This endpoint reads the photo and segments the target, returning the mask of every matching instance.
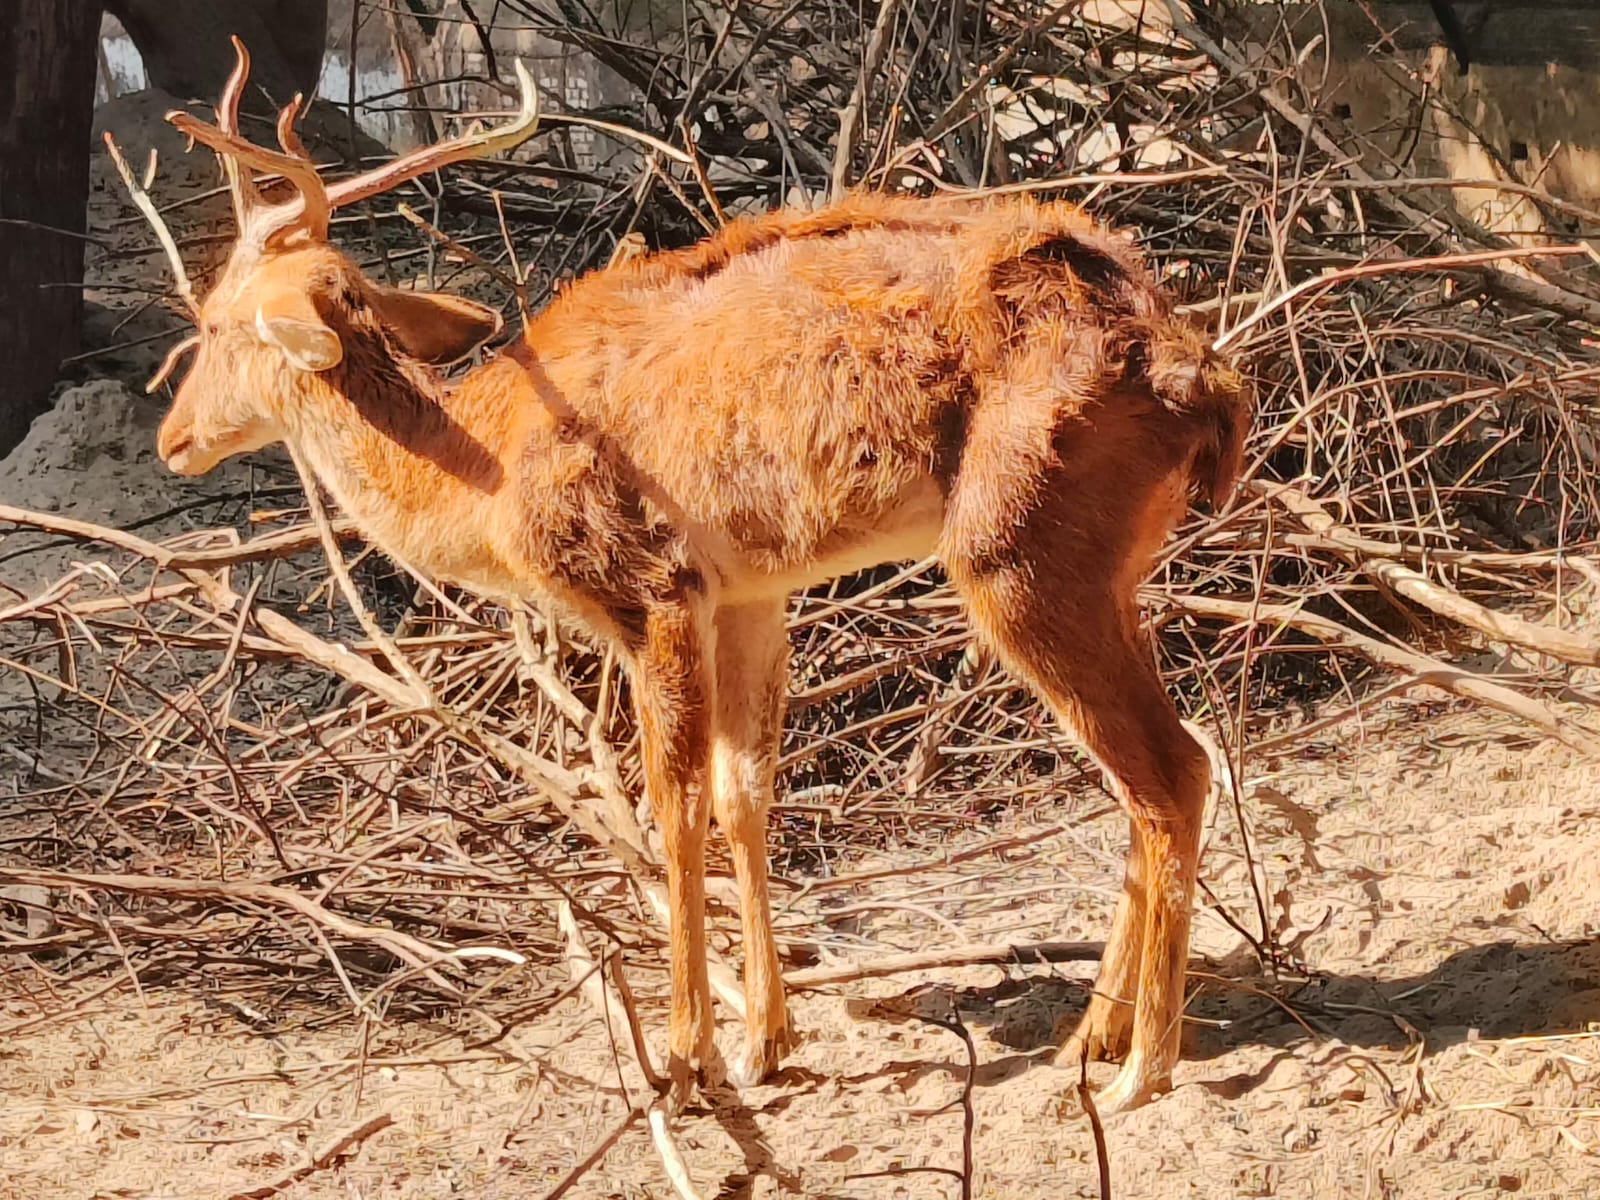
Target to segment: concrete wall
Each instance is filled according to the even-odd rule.
[[[1326,43],[1313,50],[1299,71],[1302,84],[1320,97],[1322,112],[1343,117],[1377,173],[1503,180],[1535,186],[1555,197],[1600,210],[1600,4],[1551,3],[1546,0],[1499,0],[1495,4],[1456,2],[1468,36],[1469,66],[1464,75],[1447,49],[1428,4],[1369,1],[1367,6],[1337,0],[1327,5]],[[1457,189],[1457,208],[1488,226],[1509,234],[1535,234],[1547,228],[1537,209],[1525,200],[1493,189]],[[1260,9],[1255,19],[1260,30],[1285,20],[1303,47],[1325,33],[1322,11],[1309,4]]]

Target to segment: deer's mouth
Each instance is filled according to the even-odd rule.
[[[203,474],[204,468],[196,460],[194,439],[188,435],[180,435],[173,438],[170,443],[162,448],[162,457],[169,470],[176,474],[188,476]]]

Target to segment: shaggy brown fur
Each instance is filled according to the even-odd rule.
[[[1181,726],[1137,634],[1134,592],[1193,491],[1220,499],[1231,489],[1251,411],[1246,387],[1171,310],[1130,246],[1067,205],[855,197],[820,211],[741,220],[699,246],[625,263],[582,278],[529,323],[520,342],[451,387],[427,364],[467,351],[496,329],[494,316],[458,300],[381,289],[317,236],[242,248],[202,307],[200,352],[160,432],[161,453],[175,470],[193,472],[275,439],[290,440],[375,543],[417,567],[482,593],[554,600],[616,645],[632,673],[648,793],[665,836],[671,911],[670,1061],[679,1088],[715,1058],[705,955],[703,850],[712,814],[730,843],[741,892],[748,1027],[738,1078],[753,1081],[771,1070],[791,1040],[767,895],[766,812],[772,793],[785,679],[784,604],[793,590],[863,566],[937,553],[968,606],[974,628],[1087,745],[1131,817],[1133,850],[1095,996],[1062,1057],[1127,1055],[1101,1107],[1140,1103],[1165,1082],[1175,1062],[1207,757]]]

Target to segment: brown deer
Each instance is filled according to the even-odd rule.
[[[1132,822],[1125,881],[1092,1000],[1057,1061],[1127,1056],[1100,1107],[1139,1105],[1167,1084],[1176,1058],[1202,807],[1211,783],[1207,755],[1181,724],[1138,633],[1135,591],[1193,492],[1219,501],[1231,491],[1252,411],[1247,386],[1172,309],[1130,245],[1070,206],[1024,200],[928,200],[860,195],[822,209],[738,220],[693,248],[645,256],[583,276],[527,323],[522,337],[451,385],[438,369],[476,350],[502,327],[495,312],[458,298],[377,286],[329,242],[329,211],[451,161],[490,153],[531,135],[537,111],[525,74],[523,111],[508,126],[424,149],[356,178],[325,184],[298,147],[291,104],[279,118],[280,151],[241,138],[236,111],[248,65],[244,52],[210,126],[183,112],[168,119],[219,155],[230,179],[240,233],[226,266],[196,313],[198,352],[159,431],[159,451],[171,470],[190,475],[277,440],[291,444],[373,543],[440,578],[489,596],[535,597],[560,605],[615,646],[633,682],[648,795],[663,833],[669,878],[671,992],[668,1047],[675,1094],[716,1065],[705,943],[704,848],[712,815],[729,842],[741,899],[748,1029],[735,1081],[760,1080],[792,1043],[769,907],[765,829],[784,705],[787,601],[795,590],[871,565],[938,554],[981,637],[1088,747]],[[266,204],[251,171],[277,172],[295,188],[292,200]]]

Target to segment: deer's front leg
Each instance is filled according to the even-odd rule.
[[[778,953],[773,934],[768,882],[767,823],[782,724],[788,651],[783,600],[720,608],[715,615],[714,719],[712,724],[711,781],[715,816],[728,842],[739,889],[744,951],[744,979],[747,1017],[745,1047],[733,1066],[732,1079],[740,1088],[758,1083],[775,1068],[792,1043]]]
[[[687,1100],[693,1075],[698,1074],[704,1083],[718,1082],[723,1074],[714,1043],[714,1025],[706,959],[704,857],[711,803],[705,783],[710,718],[706,663],[695,614],[687,605],[652,610],[647,620],[643,650],[635,664],[633,683],[639,721],[646,792],[663,835],[668,875],[671,994],[668,1025],[669,1067],[676,1105]]]

